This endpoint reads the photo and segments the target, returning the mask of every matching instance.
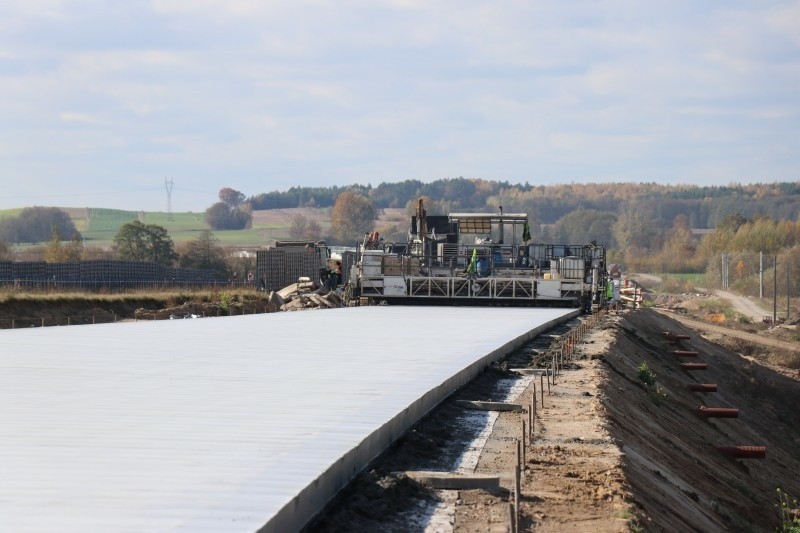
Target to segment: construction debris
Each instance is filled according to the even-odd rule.
[[[307,277],[300,277],[298,282],[290,285],[274,293],[281,301],[281,311],[295,311],[309,309],[332,308],[342,307],[343,303],[340,295],[335,291],[330,291],[324,287],[317,288],[313,282]]]

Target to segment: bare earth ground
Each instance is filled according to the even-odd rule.
[[[630,514],[627,510],[632,496],[625,486],[620,449],[610,436],[605,426],[601,387],[607,376],[601,360],[588,358],[574,365],[573,369],[559,375],[549,394],[544,394],[544,408],[541,402],[541,381],[537,382],[538,405],[533,444],[526,452],[525,473],[521,485],[520,530],[565,531],[588,530],[602,532],[627,531]],[[520,434],[518,413],[503,413],[494,426],[494,430],[480,458],[476,473],[507,473],[513,469],[515,458],[512,437]],[[485,531],[486,495],[478,491],[461,491],[461,505],[456,509],[455,531]],[[591,336],[585,353],[591,358],[609,346],[610,334],[602,329]],[[515,402],[530,405],[533,388],[532,384]],[[503,504],[496,501],[490,515],[500,514]],[[504,521],[496,530],[505,531],[508,526]]]
[[[728,291],[718,290],[714,290],[715,295],[731,302],[737,310],[737,311],[746,316],[755,322],[759,322],[767,315],[771,315],[771,313],[762,308],[759,304],[747,298]]]
[[[586,341],[574,368],[563,373],[540,407],[536,421],[536,440],[526,454],[519,530],[530,531],[716,531],[773,531],[779,524],[776,487],[796,497],[800,492],[800,382],[707,340],[669,317],[646,309],[610,317]],[[324,517],[308,529],[315,531],[371,530],[391,531],[510,531],[508,478],[499,494],[481,490],[435,491],[421,486],[396,473],[405,470],[455,470],[459,462],[449,443],[464,437],[457,421],[462,411],[449,400],[363,475],[331,505]],[[491,434],[481,448],[474,472],[511,475],[516,460],[514,439],[521,435],[521,423],[527,413],[502,413],[491,425]],[[456,395],[468,399],[489,399],[494,384],[511,379],[501,366]],[[720,455],[715,446],[766,445],[767,459],[733,460]],[[674,349],[697,350],[710,369],[698,374],[681,371]],[[693,412],[699,406],[739,408],[738,419],[704,419]],[[717,383],[719,392],[704,395],[686,390],[687,382]],[[692,338],[672,346],[661,336],[663,331],[687,334]],[[642,362],[655,374],[655,384],[649,387],[638,376]],[[532,392],[529,386],[516,401],[526,405]],[[447,448],[450,458],[442,463],[436,459]]]

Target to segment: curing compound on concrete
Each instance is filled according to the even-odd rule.
[[[299,529],[365,466],[436,405],[480,373],[484,367],[545,330],[579,314],[573,309],[397,307],[380,306],[222,318],[3,330],[0,361],[0,466],[0,512],[4,529],[11,531],[289,531]]]

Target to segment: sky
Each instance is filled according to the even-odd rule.
[[[167,179],[171,180],[172,211],[201,211],[216,202],[219,189],[230,186],[248,196],[298,186],[329,186],[463,177],[536,184],[619,182],[713,185],[800,180],[800,1],[682,0],[643,2],[632,0],[551,1],[395,0],[3,0],[0,4],[0,209],[35,205],[167,211]]]

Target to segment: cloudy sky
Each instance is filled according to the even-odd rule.
[[[540,184],[620,181],[713,184],[800,180],[800,1],[680,0],[647,3],[633,0],[550,1],[394,0],[1,0],[0,11],[0,208],[40,205],[109,207],[166,211],[165,177],[173,179],[172,204],[174,211],[203,210],[215,201],[219,189],[228,185],[249,195],[287,188],[464,176]]]

